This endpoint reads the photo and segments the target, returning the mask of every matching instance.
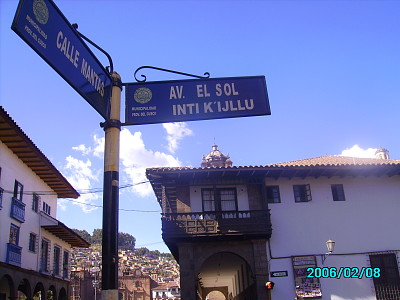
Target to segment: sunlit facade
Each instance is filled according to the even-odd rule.
[[[203,157],[202,167],[155,168],[147,169],[147,174],[162,209],[162,237],[180,265],[181,275],[181,296],[183,300],[196,299],[206,300],[212,298],[212,292],[218,292],[222,299],[242,300],[247,299],[322,299],[339,300],[350,299],[377,300],[400,299],[399,257],[400,241],[396,229],[400,227],[398,214],[400,210],[400,160],[390,160],[386,149],[378,149],[376,158],[367,159],[339,156],[327,156],[261,166],[235,166],[223,164],[229,157],[222,155],[216,148],[210,153],[216,153],[216,157]],[[330,254],[327,248],[326,241],[335,246]],[[273,282],[273,289],[267,289],[266,284],[269,280]]]
[[[78,198],[78,193],[18,126],[2,107],[0,107],[0,299],[20,299],[17,297],[27,297],[27,299],[52,299],[66,300],[68,296],[71,251],[71,247],[88,247],[89,244],[56,218],[57,198]]]

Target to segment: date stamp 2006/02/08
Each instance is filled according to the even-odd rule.
[[[338,267],[340,268],[332,267],[322,267],[324,268],[316,267],[308,267],[307,270],[307,278],[334,278],[338,279],[343,278],[355,278],[362,279],[363,277],[368,278],[378,278],[381,276],[381,272],[380,268],[362,267],[363,268],[355,267]]]

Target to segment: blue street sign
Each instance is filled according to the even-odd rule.
[[[12,29],[32,48],[91,105],[106,119],[108,119],[112,80],[109,74],[95,56],[55,4],[52,0],[20,0],[18,8],[12,24]]]
[[[252,76],[250,77],[235,77],[202,79],[138,83],[130,83],[126,84],[126,108],[125,125],[132,125],[199,120],[265,115],[271,114],[268,99],[265,76]]]

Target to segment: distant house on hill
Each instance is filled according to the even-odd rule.
[[[172,281],[165,284],[161,284],[158,286],[152,289],[152,300],[165,299],[181,300],[180,291],[180,287],[178,283],[173,281]]]
[[[121,300],[148,300],[152,299],[151,296],[151,290],[157,286],[157,284],[150,276],[143,273],[140,269],[132,270],[126,269],[128,270],[120,272],[119,279],[119,291]]]

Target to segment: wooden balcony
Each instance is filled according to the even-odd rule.
[[[163,237],[166,242],[171,242],[174,240],[183,240],[188,239],[192,240],[193,237],[205,237],[209,238],[213,237],[234,239],[237,238],[270,238],[272,230],[269,211],[261,210],[255,211],[235,211],[213,212],[170,213],[163,214],[162,223]]]
[[[14,197],[12,197],[12,202],[11,206],[10,217],[11,217],[21,222],[25,222],[25,207],[26,205],[21,201]]]
[[[7,243],[7,250],[6,259],[6,263],[12,264],[18,266],[22,265],[21,264],[21,257],[22,247],[20,247],[17,245],[11,243]]]

